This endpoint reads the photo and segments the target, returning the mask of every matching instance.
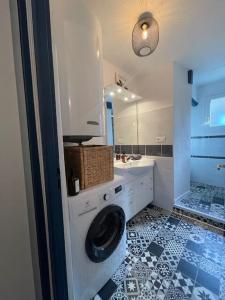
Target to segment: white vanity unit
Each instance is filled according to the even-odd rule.
[[[153,201],[154,194],[153,187],[153,177],[155,161],[147,157],[143,157],[141,160],[135,161],[130,161],[126,163],[120,162],[122,161],[116,162],[115,160],[114,166],[115,174],[123,176],[125,183],[124,203],[125,207],[124,209],[126,214],[126,220],[128,221],[145,207]]]

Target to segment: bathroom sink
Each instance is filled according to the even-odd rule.
[[[147,173],[154,165],[155,161],[154,160],[147,157],[144,157],[139,160],[131,160],[125,163],[121,162],[122,161],[117,162],[117,161],[114,162],[114,166],[115,174],[120,175],[122,175],[128,173],[134,175],[138,175]]]

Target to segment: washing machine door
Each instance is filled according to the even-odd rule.
[[[103,261],[107,259],[114,251],[117,247],[121,239],[125,229],[125,222],[126,224],[125,214],[123,210],[120,206],[114,205],[109,205],[100,211],[91,224],[87,235],[85,244],[86,252],[91,261],[98,263]]]

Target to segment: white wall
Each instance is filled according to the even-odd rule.
[[[138,120],[138,144],[143,145],[157,145],[156,138],[158,136],[165,136],[167,141],[163,144],[173,144],[173,64],[168,64],[152,69],[147,73],[141,75],[137,75],[131,80],[130,84],[136,88],[136,92],[144,98],[137,102]],[[154,157],[156,163],[154,173],[154,204],[168,210],[172,209],[173,201],[173,157],[158,157]]]
[[[173,205],[174,200],[173,181],[173,158],[165,157],[152,157],[155,161],[154,174],[154,200],[153,202],[156,206],[161,207],[167,210],[171,210]]]
[[[0,3],[0,24],[1,32],[0,55],[0,90],[1,98],[0,121],[0,136],[1,140],[0,147],[0,198],[1,202],[0,215],[0,239],[1,243],[0,252],[0,264],[1,268],[0,277],[0,299],[8,300],[15,299],[21,300],[28,299],[30,300],[35,299],[35,292],[29,232],[28,216],[28,212],[25,183],[21,137],[15,75],[12,45],[12,36],[10,19],[9,0],[2,0]]]
[[[173,139],[174,151],[174,199],[179,198],[190,190],[190,157],[191,153],[190,149],[191,121],[191,109],[192,87],[187,81],[187,69],[176,63],[174,63],[173,76],[173,87],[174,109]]]
[[[167,141],[163,144],[173,144],[173,97],[173,64],[167,64],[169,65],[160,66],[149,71],[149,73],[144,74],[135,76],[133,80],[134,80],[137,88],[138,94],[142,96],[143,100],[137,102],[138,104],[138,122],[139,144],[148,144],[152,145],[157,144],[156,139],[157,136],[165,136]]]
[[[225,135],[225,126],[210,127],[210,102],[212,98],[225,97],[225,80],[218,81],[202,85],[196,87],[196,99],[199,103],[196,107],[192,107],[191,114],[191,136],[204,136]],[[217,164],[225,163],[225,159],[197,158],[191,157],[191,180],[197,182],[209,184],[221,187],[225,187],[225,169],[217,170]],[[198,156],[208,156],[225,157],[225,138],[202,138],[200,139],[191,139],[191,154]]]
[[[108,61],[109,60],[103,59],[103,75],[104,87],[108,86],[109,85],[115,84],[115,75],[116,73],[119,74],[125,79],[129,82],[129,80],[131,76],[127,73],[125,72],[117,66]]]

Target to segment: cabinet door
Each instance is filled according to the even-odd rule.
[[[136,206],[137,194],[137,183],[133,182],[132,182],[128,184],[127,183],[126,190],[126,212],[127,220],[130,220],[137,212]]]
[[[138,189],[138,196],[136,200],[136,211],[138,212],[140,211],[149,204],[153,201],[153,171],[150,172],[139,180],[138,179],[137,185],[138,183],[137,191]]]

